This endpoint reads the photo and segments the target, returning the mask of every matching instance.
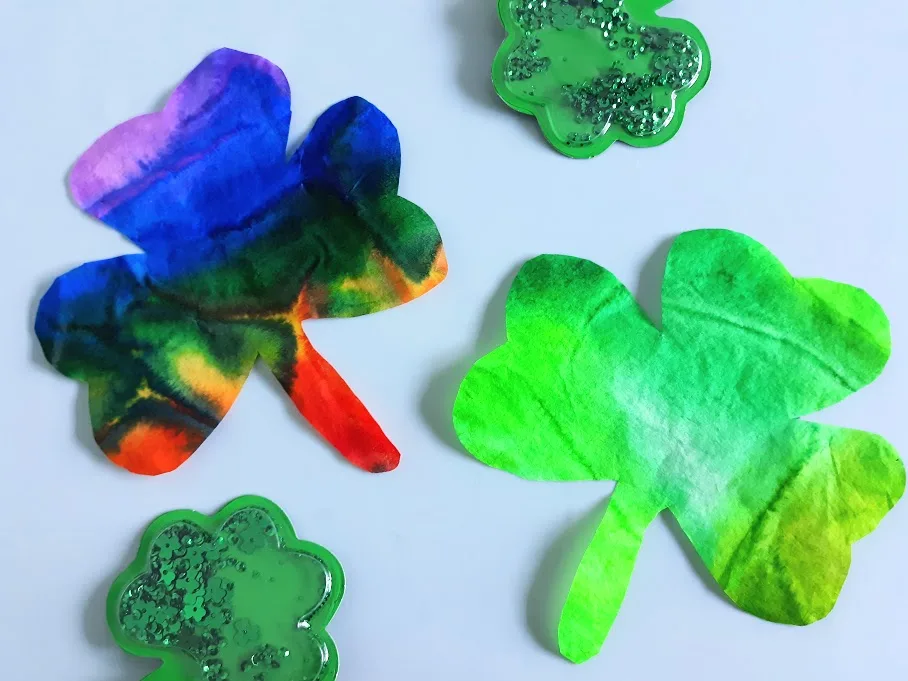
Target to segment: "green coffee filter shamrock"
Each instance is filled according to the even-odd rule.
[[[746,236],[729,231],[703,230],[679,235],[669,251],[662,290],[662,332],[649,322],[628,291],[610,272],[587,260],[547,254],[526,262],[515,279],[506,304],[508,342],[477,362],[464,380],[454,406],[454,426],[465,448],[484,463],[534,481],[613,480],[618,482],[599,527],[579,565],[559,623],[558,640],[562,655],[578,663],[598,653],[621,605],[646,528],[662,510],[670,510],[725,593],[742,609],[773,622],[806,625],[829,614],[849,570],[852,543],[872,531],[905,491],[905,468],[892,447],[881,436],[798,418],[834,404],[871,382],[882,371],[890,352],[889,324],[880,306],[863,290],[829,280],[793,277],[767,249]]]
[[[589,158],[602,152],[616,140],[638,147],[654,146],[666,142],[679,130],[687,103],[704,87],[710,72],[710,56],[703,36],[690,22],[657,16],[656,11],[671,0],[499,0],[499,13],[508,35],[493,63],[492,80],[499,95],[512,109],[535,116],[546,138],[560,152],[575,158]]]
[[[232,502],[211,518],[192,511],[175,511],[158,517],[145,532],[136,560],[115,581],[108,598],[108,622],[116,642],[129,654],[162,659],[162,665],[145,681],[334,681],[338,667],[336,647],[324,630],[340,603],[344,588],[343,572],[336,558],[320,546],[298,540],[287,517],[274,503],[260,497],[246,496]]]

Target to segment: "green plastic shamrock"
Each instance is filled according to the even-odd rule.
[[[322,547],[296,539],[288,519],[275,504],[258,497],[243,497],[232,502],[211,518],[191,511],[176,511],[157,518],[146,531],[136,561],[115,581],[108,598],[108,622],[118,645],[131,654],[162,659],[162,666],[145,679],[151,681],[334,681],[338,666],[336,648],[324,629],[340,603],[344,586],[343,572],[337,560]]]
[[[668,141],[680,128],[686,104],[704,87],[710,72],[710,57],[704,38],[693,25],[683,20],[658,17],[655,12],[671,0],[499,0],[499,14],[508,34],[495,59],[492,71],[493,82],[500,97],[513,109],[536,117],[547,140],[559,151],[575,158],[589,158],[602,152],[616,140],[638,147],[654,146]]]
[[[479,361],[464,380],[454,406],[454,424],[462,444],[482,462],[526,478],[541,480],[618,480],[607,511],[578,569],[559,624],[559,649],[576,663],[597,654],[622,603],[645,529],[662,510],[670,509],[719,584],[738,606],[762,618],[782,623],[807,624],[827,615],[835,603],[850,565],[851,544],[871,531],[904,493],[906,471],[892,447],[878,435],[798,419],[839,401],[871,382],[882,371],[890,352],[889,325],[881,307],[863,290],[827,280],[793,278],[765,247],[743,235],[721,230],[687,232],[676,239],[668,256],[662,292],[663,332],[651,325],[626,288],[608,271],[589,261],[563,256],[540,256],[524,264],[507,298],[507,343]]]

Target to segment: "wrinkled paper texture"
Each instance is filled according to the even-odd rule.
[[[144,253],[88,263],[57,278],[40,303],[35,328],[47,359],[62,373],[88,383],[94,437],[112,461],[136,473],[155,474],[173,470],[190,456],[228,412],[258,356],[263,358],[305,418],[352,463],[371,472],[395,468],[400,455],[344,381],[314,349],[302,330],[302,320],[319,317],[355,317],[402,304],[430,290],[444,278],[447,268],[439,234],[427,213],[398,195],[400,147],[395,127],[375,106],[355,97],[328,108],[290,159],[286,153],[291,111],[289,86],[281,70],[263,58],[225,49],[212,53],[178,86],[161,112],[132,119],[105,134],[76,162],[70,177],[72,196],[81,208],[134,241]]]
[[[464,447],[486,464],[534,480],[618,480],[617,488],[601,525],[579,568],[558,629],[561,653],[577,662],[598,652],[621,604],[646,525],[664,508],[672,512],[719,584],[736,604],[764,620],[803,625],[824,617],[833,607],[848,571],[852,543],[871,531],[905,491],[905,469],[892,447],[878,435],[798,419],[839,401],[871,382],[882,371],[890,352],[889,322],[876,302],[861,289],[826,280],[793,278],[766,248],[744,235],[721,230],[687,232],[676,239],[668,256],[662,292],[662,332],[650,323],[622,283],[592,261],[545,254],[526,263],[518,274],[507,301],[507,343],[479,361],[462,384],[454,408],[454,425]]]

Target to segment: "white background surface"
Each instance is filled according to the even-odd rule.
[[[542,251],[591,257],[612,270],[655,311],[666,240],[680,231],[701,227],[730,227],[761,240],[798,276],[824,276],[867,288],[891,317],[895,354],[880,380],[819,417],[824,421],[880,432],[907,454],[908,308],[905,267],[908,178],[905,138],[908,8],[890,0],[805,2],[678,0],[663,11],[693,20],[708,38],[714,65],[711,82],[693,101],[677,138],[651,151],[616,146],[592,162],[566,160],[543,143],[532,119],[506,110],[491,90],[488,68],[502,36],[492,0],[193,0],[0,0],[0,225],[2,229],[2,474],[0,478],[0,677],[11,680],[134,681],[153,666],[120,653],[105,630],[104,600],[110,581],[132,557],[144,526],[160,512],[188,506],[208,513],[243,492],[263,494],[284,507],[302,536],[327,546],[344,564],[350,589],[330,628],[341,656],[341,681],[584,680],[896,679],[908,674],[908,503],[902,502],[857,549],[844,593],[829,619],[804,629],[768,624],[733,608],[718,592],[672,521],[661,517],[648,532],[624,608],[600,657],[576,668],[549,651],[565,587],[603,507],[610,485],[530,483],[481,466],[462,453],[452,433],[450,410],[456,386],[473,360],[503,339],[503,295],[520,262]],[[446,282],[429,295],[401,308],[364,318],[309,323],[313,342],[355,389],[404,454],[398,471],[377,477],[355,470],[312,434],[264,371],[255,371],[228,417],[195,456],[175,473],[155,480],[129,475],[106,461],[91,441],[85,389],[47,367],[31,331],[37,299],[55,276],[80,263],[136,250],[115,232],[79,213],[62,184],[70,165],[95,138],[128,117],[151,111],[206,53],[223,46],[261,54],[283,67],[293,88],[294,142],[327,105],[357,93],[384,109],[400,130],[403,149],[402,193],[432,214],[443,233],[452,270]]]

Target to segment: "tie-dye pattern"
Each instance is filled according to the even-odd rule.
[[[174,92],[162,111],[130,120],[101,137],[75,164],[70,177],[72,197],[79,206],[134,241],[145,253],[88,263],[59,277],[41,300],[35,328],[46,357],[60,372],[89,384],[92,425],[96,440],[112,461],[136,473],[157,474],[175,469],[195,451],[230,408],[258,356],[262,356],[306,419],[352,463],[369,471],[387,471],[398,465],[398,452],[340,376],[312,347],[301,327],[306,318],[359,316],[402,304],[430,290],[445,277],[447,266],[438,230],[423,210],[398,195],[400,148],[395,127],[377,108],[359,97],[341,101],[324,113],[289,161],[285,155],[290,121],[290,90],[282,71],[261,57],[224,49],[209,55]]]

